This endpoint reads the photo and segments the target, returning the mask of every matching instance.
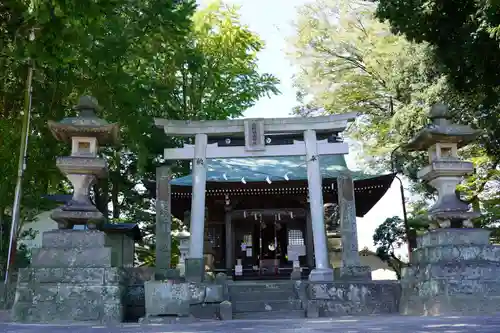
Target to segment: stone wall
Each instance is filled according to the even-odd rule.
[[[126,277],[122,269],[117,267],[112,267],[111,249],[105,246],[106,235],[102,231],[82,230],[55,230],[42,233],[42,247],[33,252],[30,268],[19,269],[19,274],[15,300],[12,309],[12,320],[18,322],[53,322],[68,321],[91,322],[121,322],[123,317],[122,300],[126,285]]]
[[[334,317],[350,315],[365,315],[399,313],[399,302],[401,293],[400,284],[396,281],[373,281],[351,282],[314,283],[298,281],[296,285],[299,291],[299,296],[303,303],[305,308],[307,317]]]
[[[9,283],[7,287],[7,293],[5,295],[4,287],[5,286],[3,282],[3,275],[2,278],[2,282],[0,285],[0,309],[11,309],[14,302],[16,290],[17,282],[17,271],[16,273],[12,275],[9,279]],[[6,297],[5,299],[4,294]],[[7,304],[4,303],[7,302]]]
[[[155,268],[151,267],[135,267],[131,268],[125,268],[127,279],[127,285],[123,301],[124,309],[124,320],[127,322],[135,322],[145,316],[145,295],[144,282],[153,279],[155,272]]]
[[[154,275],[155,269],[151,267],[136,267],[132,268],[123,268],[126,284],[123,299],[123,303],[124,321],[129,322],[137,322],[140,318],[145,316],[145,305],[144,282],[152,279]],[[16,290],[17,280],[17,276],[13,278],[8,295],[8,308],[10,309],[14,301]],[[27,274],[23,278],[23,283],[25,283],[29,277],[30,278],[33,271],[32,269],[28,269]],[[3,296],[3,283],[0,287]],[[49,276],[43,281],[48,281]],[[54,269],[50,271],[58,271],[58,269]]]
[[[418,238],[419,248],[413,254],[412,258],[413,266],[404,270],[401,282],[402,287],[401,314],[414,315],[477,315],[500,312],[500,283],[498,279],[500,275],[500,246],[488,245],[489,231],[481,229],[438,229]]]

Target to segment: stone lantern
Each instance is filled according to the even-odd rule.
[[[59,122],[49,121],[48,125],[52,133],[57,140],[70,144],[72,148],[70,156],[57,158],[57,166],[72,184],[74,190],[72,199],[63,207],[54,211],[51,218],[57,222],[59,229],[72,229],[74,225],[87,225],[89,229],[97,229],[106,220],[102,213],[91,203],[89,195],[90,188],[97,178],[105,177],[107,173],[107,165],[104,159],[97,157],[99,146],[113,145],[117,143],[119,128],[118,124],[110,124],[106,121],[97,117],[95,113],[99,108],[97,100],[89,96],[84,96],[79,99],[79,104],[73,108],[79,113],[76,117],[68,117]]]
[[[190,233],[185,229],[180,230],[182,231],[177,232],[174,236],[178,239],[179,243],[179,250],[180,254],[178,263],[177,268],[179,270],[180,276],[185,276],[185,261],[189,256],[189,251]]]
[[[408,144],[407,149],[417,151],[429,151],[429,165],[418,172],[418,177],[428,183],[438,191],[438,200],[429,210],[429,217],[431,221],[431,228],[463,227],[461,226],[472,227],[471,219],[478,217],[479,213],[469,211],[469,204],[461,200],[457,193],[456,188],[464,176],[471,174],[474,170],[473,163],[460,160],[457,150],[475,140],[479,132],[466,125],[453,124],[450,120],[450,115],[446,106],[442,104],[432,106],[429,116],[432,123],[418,133],[416,137]]]
[[[75,322],[118,323],[123,320],[124,310],[123,296],[125,292],[127,280],[122,266],[131,266],[133,262],[133,242],[141,236],[136,225],[125,225],[101,226],[105,218],[91,202],[89,196],[89,188],[96,179],[106,175],[106,160],[96,157],[99,146],[117,143],[118,126],[97,118],[94,113],[98,108],[97,101],[91,97],[83,96],[75,108],[78,113],[77,117],[64,119],[59,122],[49,122],[49,127],[56,139],[72,145],[71,156],[57,158],[57,166],[71,182],[74,188],[73,198],[64,206],[52,213],[51,217],[59,224],[59,229],[46,231],[42,235],[42,247],[32,249],[30,267],[20,270],[16,295],[12,311],[12,320],[19,322]],[[74,230],[73,225],[87,225],[91,230]]]
[[[480,315],[499,312],[500,283],[498,279],[500,272],[500,247],[489,244],[490,230],[472,227],[471,219],[479,216],[478,212],[470,212],[468,204],[460,200],[456,192],[456,187],[464,176],[473,172],[473,163],[461,161],[457,154],[457,150],[474,140],[479,133],[468,126],[452,123],[446,107],[440,104],[432,107],[430,114],[431,124],[422,130],[408,145],[409,150],[429,151],[429,164],[418,173],[419,177],[438,190],[438,200],[429,210],[429,216],[433,224],[433,228],[417,238],[417,247],[412,254],[410,266],[402,270],[400,311],[407,315]]]

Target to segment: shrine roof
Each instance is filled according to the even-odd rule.
[[[240,158],[212,159],[207,161],[207,182],[220,183],[264,182],[269,181],[275,182],[292,180],[307,180],[307,164],[304,156],[288,156],[286,157]],[[321,174],[323,179],[332,179],[337,178],[340,173],[349,171],[345,159],[343,155],[329,155],[327,156],[320,156],[320,166]],[[192,175],[174,178],[170,183],[175,186],[192,186]],[[357,171],[350,171],[354,180],[360,180],[374,178],[378,175],[372,175]]]

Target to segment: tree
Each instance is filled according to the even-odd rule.
[[[277,92],[274,77],[256,72],[256,54],[264,46],[258,38],[238,22],[236,11],[219,3],[194,15],[195,1],[113,2],[102,0],[86,4],[75,1],[34,2],[30,5],[18,0],[9,0],[0,6],[1,53],[0,62],[2,85],[0,102],[1,132],[0,159],[6,158],[0,186],[0,213],[8,212],[11,203],[15,170],[8,156],[19,141],[19,111],[23,95],[26,60],[28,56],[35,61],[35,76],[33,82],[33,117],[25,182],[32,195],[23,195],[23,212],[38,207],[29,197],[40,198],[42,194],[70,191],[70,187],[55,166],[53,157],[68,154],[68,147],[55,142],[47,128],[47,120],[58,120],[73,114],[71,108],[79,95],[90,94],[98,99],[102,107],[101,117],[121,125],[121,142],[119,146],[104,149],[101,154],[109,163],[109,179],[95,186],[93,198],[98,207],[105,211],[110,204],[109,216],[112,221],[142,222],[150,227],[154,217],[150,210],[154,202],[154,191],[150,185],[156,165],[160,164],[163,148],[178,145],[178,140],[166,139],[164,133],[154,127],[154,117],[177,119],[224,119],[238,116],[264,94]],[[35,28],[36,38],[31,44],[26,39],[31,28]]]
[[[383,223],[378,226],[375,231],[373,237],[374,245],[377,246],[376,255],[395,271],[398,279],[401,279],[402,269],[410,264],[396,252],[408,243],[409,239],[405,229],[404,222],[401,218],[395,216],[386,219]],[[413,213],[408,218],[408,223],[412,234],[417,235],[428,229],[428,220],[426,215],[425,202],[418,202],[413,207]]]
[[[373,236],[374,245],[377,245],[376,254],[380,259],[388,264],[388,266],[394,270],[399,281],[401,278],[402,268],[407,267],[408,264],[399,256],[395,252],[404,245],[407,239],[404,227],[404,222],[398,217],[393,217],[391,218],[387,218],[381,225],[377,227]]]
[[[323,113],[342,113],[350,111],[360,111],[363,115],[349,134],[361,141],[364,153],[374,157],[370,166],[380,170],[389,168],[388,158],[389,152],[409,139],[425,124],[428,105],[438,99],[446,88],[439,75],[431,71],[425,66],[428,51],[425,45],[412,44],[402,37],[391,34],[388,25],[378,22],[373,16],[375,5],[365,1],[340,2],[331,0],[319,0],[300,9],[297,21],[297,35],[292,41],[291,59],[301,67],[295,81],[300,91],[299,98],[301,105],[294,110],[299,114],[305,111],[316,110]]]
[[[418,44],[408,40],[404,36],[391,33],[391,27],[386,23],[378,21],[374,16],[376,4],[366,1],[348,1],[318,0],[301,8],[297,21],[297,35],[292,41],[291,59],[300,67],[295,80],[299,90],[298,99],[300,104],[294,111],[301,116],[313,113],[341,113],[358,110],[363,115],[350,130],[350,135],[361,142],[364,156],[368,158],[368,167],[380,171],[393,170],[393,166],[411,179],[412,193],[432,199],[434,195],[434,189],[418,181],[416,174],[427,162],[426,153],[408,153],[400,150],[393,154],[393,150],[409,141],[428,121],[427,117],[428,107],[437,102],[445,102],[460,113],[459,121],[482,125],[473,118],[472,105],[480,102],[458,92],[450,83],[447,75],[434,66],[433,49],[426,43]],[[462,156],[475,162],[476,172],[461,188],[463,196],[475,203],[476,207],[490,217],[488,223],[484,219],[476,221],[478,225],[492,226],[495,219],[490,202],[498,202],[498,191],[492,190],[498,182],[498,164],[495,158],[488,153],[484,140],[461,151]],[[382,257],[392,261],[396,269],[400,265],[388,250],[400,243],[403,231],[400,219],[390,218],[378,231],[377,237]]]
[[[107,96],[112,104],[115,98],[120,100],[119,109],[106,108],[106,111],[119,111],[105,114],[108,119],[124,121],[124,130],[132,121],[126,117],[140,109],[141,98],[136,98],[145,92],[141,88],[141,62],[151,62],[159,53],[152,47],[161,43],[163,54],[172,53],[178,43],[184,39],[190,28],[190,16],[195,8],[193,2],[187,1],[177,3],[162,0],[138,3],[98,1],[87,4],[72,1],[27,2],[15,0],[8,0],[0,5],[0,69],[1,73],[0,108],[0,135],[3,141],[0,147],[0,160],[5,158],[0,183],[0,217],[3,221],[3,230],[9,230],[9,222],[4,218],[10,209],[13,199],[17,158],[11,158],[12,151],[18,151],[17,147],[19,140],[21,111],[28,58],[35,64],[35,74],[33,80],[33,108],[22,204],[23,221],[27,221],[27,214],[36,215],[36,210],[41,210],[40,199],[44,194],[68,190],[69,186],[55,166],[54,157],[67,154],[68,148],[54,141],[47,127],[47,119],[58,120],[72,113],[70,107],[75,101],[77,96],[83,93],[107,92],[105,87],[113,85],[117,89]],[[123,107],[123,99],[135,99],[134,104]],[[37,38],[31,42],[27,39],[32,30]]]
[[[446,75],[447,79],[455,89],[467,96],[464,109],[458,110],[457,115],[462,121],[475,124],[484,130],[485,134],[481,141],[489,155],[498,161],[500,154],[500,129],[497,125],[500,120],[500,74],[498,70],[500,63],[500,6],[499,2],[466,0],[461,2],[438,0],[427,1],[409,0],[379,0],[377,10],[377,17],[389,22],[394,32],[403,34],[410,40],[420,43],[424,42],[430,44],[435,67]]]
[[[165,63],[166,73],[177,73],[170,83],[173,93],[167,101],[169,114],[157,113],[153,116],[177,119],[224,119],[241,116],[245,110],[253,105],[261,96],[279,93],[276,87],[277,79],[269,74],[259,74],[257,68],[257,54],[264,46],[260,38],[239,22],[239,16],[235,7],[227,6],[217,1],[209,6],[196,12],[193,18],[193,26],[183,46],[174,56],[174,61]],[[162,157],[164,148],[179,143],[174,141],[167,141],[163,132],[151,128],[152,135],[146,146],[149,158],[146,164],[141,164],[140,157],[133,152],[121,152],[122,159],[127,153],[128,172],[136,175],[135,179],[130,178],[128,185],[120,187],[126,190],[115,196],[111,188],[112,198],[124,197],[129,205],[120,204],[120,212],[113,210],[114,218],[130,221],[139,220],[144,223],[146,235],[145,242],[138,250],[139,260],[145,263],[154,263],[155,233],[155,215],[149,212],[154,205],[155,190],[153,181],[155,177],[155,168]],[[175,164],[174,171],[178,175],[187,172],[186,164]],[[146,190],[138,190],[137,184],[141,184]],[[149,124],[152,128],[153,117],[149,117]],[[123,167],[118,170],[123,174]],[[179,221],[174,220],[175,226]]]
[[[295,80],[300,92],[298,97],[300,104],[294,111],[299,114],[310,113],[341,113],[349,111],[360,111],[363,117],[350,130],[351,136],[361,142],[364,156],[370,156],[368,166],[378,171],[392,169],[390,152],[409,141],[428,121],[427,116],[428,108],[436,102],[444,101],[454,109],[460,111],[461,119],[470,118],[470,104],[479,102],[461,94],[450,86],[447,76],[433,67],[432,49],[425,43],[417,44],[410,42],[400,35],[392,35],[389,24],[378,22],[374,16],[376,4],[366,1],[348,1],[319,0],[300,8],[297,23],[297,36],[291,40],[292,47],[291,58],[300,68]],[[464,158],[477,160],[478,174],[499,168],[497,159],[488,153],[482,140],[479,144],[462,151]],[[397,167],[413,180],[417,180],[416,173],[427,162],[426,153],[405,153],[400,150],[396,153]],[[433,193],[432,189],[415,182],[414,189],[421,193]],[[477,191],[468,196],[474,198],[482,194],[483,186],[476,186]],[[490,172],[484,183],[488,183],[496,176]],[[469,182],[478,184],[476,177]]]
[[[376,13],[379,19],[388,21],[395,32],[403,34],[410,40],[420,43],[429,43],[433,66],[445,75],[447,81],[459,97],[451,100],[455,107],[455,117],[461,122],[474,125],[483,131],[478,148],[484,155],[475,154],[476,168],[479,164],[477,175],[469,180],[461,189],[470,192],[465,196],[472,202],[476,209],[482,209],[485,213],[485,217],[479,224],[492,225],[499,217],[498,210],[494,208],[500,200],[498,196],[500,173],[500,129],[497,125],[500,121],[500,75],[498,69],[500,65],[500,19],[498,15],[500,4],[486,1],[462,1],[458,3],[438,0],[425,2],[417,1],[379,0]]]

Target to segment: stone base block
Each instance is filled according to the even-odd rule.
[[[120,323],[123,318],[123,312],[121,303],[121,299],[124,288],[117,286],[83,286],[64,284],[55,284],[53,285],[44,285],[29,287],[19,287],[16,296],[16,300],[12,309],[12,320],[18,322],[47,322],[47,323],[64,321],[73,322],[91,321]]]
[[[307,287],[307,300],[305,301],[306,315],[309,317],[332,317],[350,315],[363,315],[382,314],[397,313],[399,309],[399,301],[401,293],[399,284],[394,281],[369,281],[365,282],[356,282],[308,283]]]
[[[465,228],[461,229],[455,228],[442,228],[430,231],[417,238],[417,245],[420,247],[439,246],[448,245],[488,245],[491,231],[485,229],[471,228]]]
[[[483,279],[486,280],[496,280],[500,275],[500,262],[495,262],[480,260],[471,260],[463,262],[452,262],[440,264],[430,264],[416,265],[409,268],[405,268],[402,273],[403,278],[402,283],[410,279],[421,281],[432,279],[443,279],[450,280],[455,279],[460,276],[466,277],[469,280]]]
[[[189,316],[190,312],[190,306],[192,298],[192,292],[188,283],[183,283],[175,284],[170,281],[169,282],[153,281],[148,281],[144,282],[145,294],[146,317],[155,316]]]
[[[232,303],[228,301],[223,301],[225,302],[220,303],[219,308],[219,319],[222,320],[232,320],[233,318],[233,314]]]
[[[225,288],[224,285],[220,284],[210,284],[205,286],[205,296],[204,303],[219,303],[223,301],[224,301],[225,292]]]
[[[483,295],[464,295],[450,296],[440,295],[442,296],[426,297],[413,296],[409,297],[402,297],[400,309],[400,313],[405,315],[422,316],[440,316],[444,315],[448,316],[479,315],[497,314],[500,313],[500,304],[497,297],[487,297]]]
[[[204,278],[205,274],[205,270],[204,259],[202,258],[187,258],[189,259],[185,259],[185,277],[186,281],[193,282],[202,282]]]
[[[85,322],[118,323],[123,320],[122,300],[125,292],[125,274],[120,268],[28,268],[19,270],[18,282],[15,299],[12,309],[12,320],[18,322],[44,322],[49,323],[72,322]]]
[[[454,276],[443,278],[418,279],[410,277],[406,275],[401,282],[402,288],[402,292],[400,312],[407,315],[478,315],[500,313],[500,304],[498,300],[500,297],[500,283],[497,278],[493,279],[484,279],[482,278],[470,279],[467,275],[458,273]]]
[[[18,285],[21,286],[28,284],[34,285],[43,284],[52,284],[63,283],[78,285],[110,285],[121,284],[126,278],[126,273],[122,268],[108,268],[28,268],[20,269],[18,275]]]
[[[489,231],[479,229],[444,229],[430,232],[420,241],[427,246],[415,251],[412,257],[413,265],[403,271],[401,283],[402,288],[401,313],[415,315],[475,315],[490,314],[500,312],[499,300],[500,296],[500,282],[497,278],[500,274],[500,247],[491,245],[477,245],[486,241]],[[455,243],[457,245],[433,245],[443,243]],[[445,237],[451,237],[447,241]]]
[[[216,319],[220,303],[224,300],[225,292],[225,285],[196,283],[175,283],[172,281],[165,282],[159,281],[145,281],[145,290],[146,316],[184,316],[193,315],[197,318],[210,319]]]
[[[302,274],[300,270],[293,270],[290,276],[290,279],[293,280],[301,280]]]
[[[342,280],[346,280],[350,281],[355,280],[372,280],[371,273],[371,268],[368,266],[349,266],[347,267],[341,267],[335,268],[335,278]]]
[[[6,323],[11,321],[11,311],[9,310],[0,310],[0,323]]]
[[[305,309],[306,307],[306,318],[319,318],[320,316],[320,307],[321,309],[319,302],[313,302],[308,301],[306,304]],[[324,310],[323,313],[321,314],[324,314]]]
[[[500,263],[500,246],[484,245],[448,245],[444,246],[438,246],[419,248],[412,252],[411,262],[415,265],[432,264],[438,264],[459,263],[469,261],[483,261]]]
[[[219,319],[219,304],[215,303],[209,304],[204,303],[200,304],[190,305],[190,315],[198,319],[215,320]]]
[[[106,242],[106,235],[104,232],[95,230],[66,230],[63,229],[59,230],[55,230],[47,231],[42,234],[42,248],[76,248],[83,249],[104,247]]]
[[[309,277],[309,281],[314,282],[332,282],[334,279],[334,273],[333,269],[329,268],[324,268],[326,269],[314,269],[310,272]]]
[[[12,307],[14,302],[16,292],[17,284],[14,280],[16,278],[14,277],[13,276],[11,282],[10,280],[7,286],[7,290],[5,290],[5,285],[4,283],[0,284],[0,310],[9,309],[9,311]]]
[[[112,252],[111,248],[102,247],[100,248],[36,248],[32,250],[32,256],[31,267],[36,268],[58,268],[62,267],[79,268],[102,268],[111,267],[112,259]]]

